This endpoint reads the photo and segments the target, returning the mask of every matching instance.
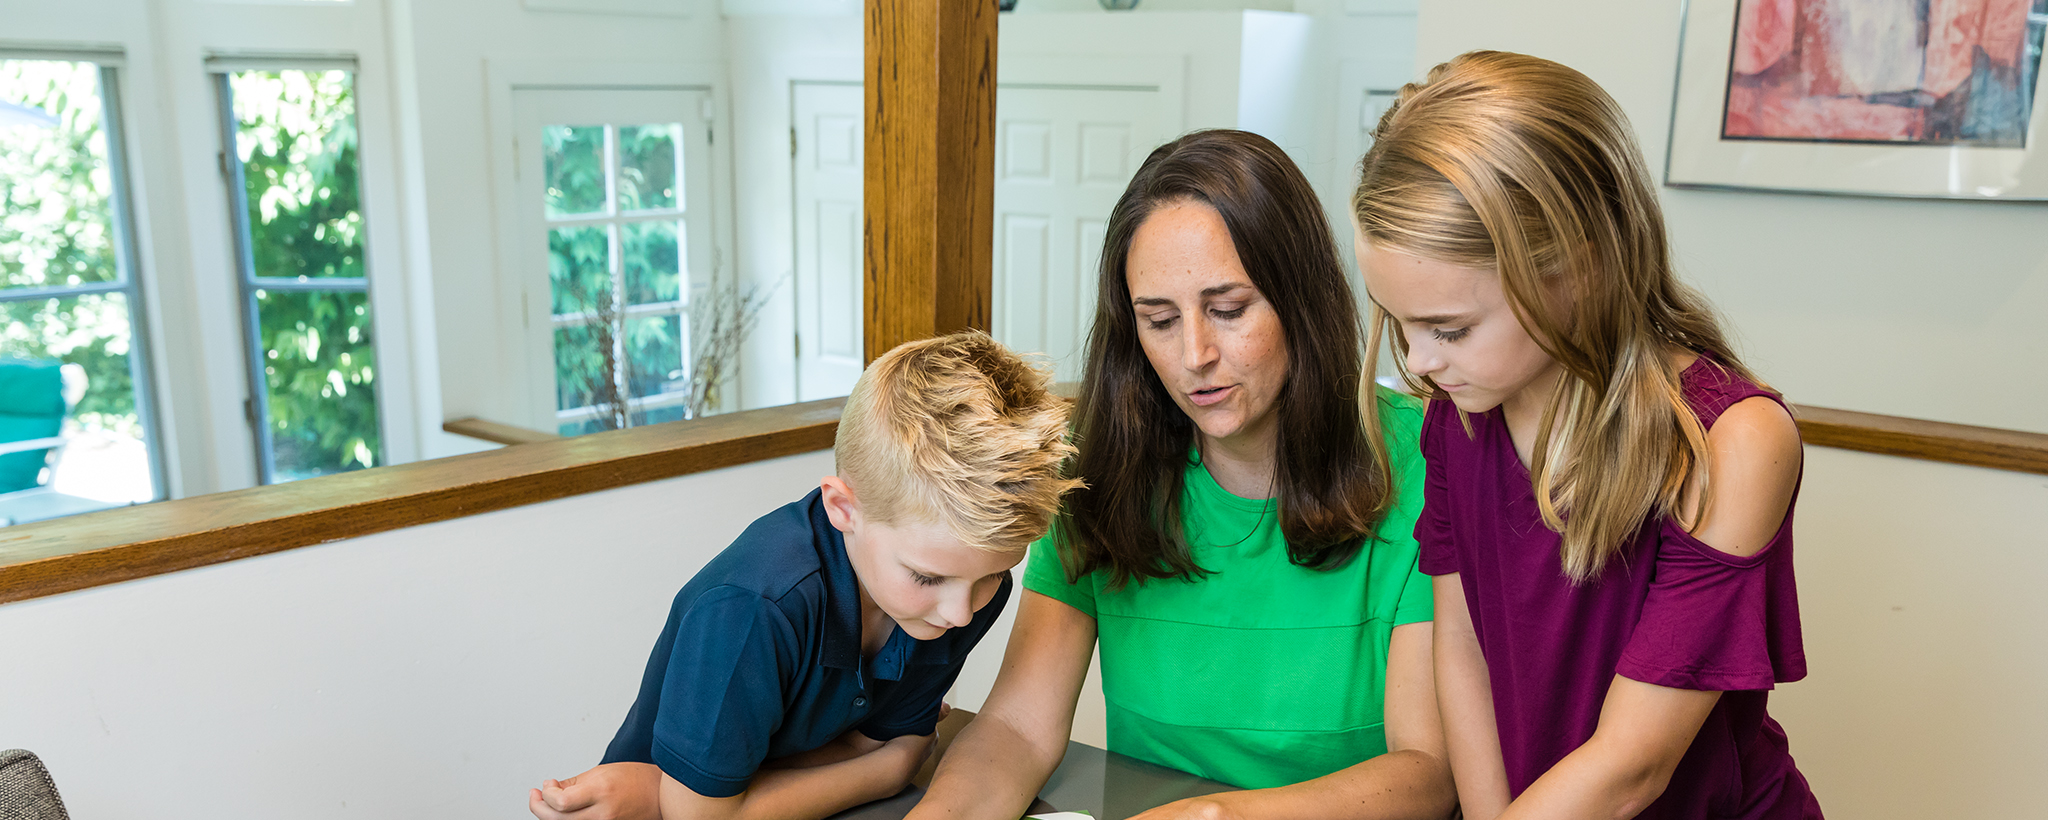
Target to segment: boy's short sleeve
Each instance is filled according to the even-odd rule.
[[[916,681],[892,697],[889,710],[871,716],[856,728],[872,740],[885,741],[904,736],[921,736],[933,733],[937,727],[942,700],[957,678],[969,654],[993,626],[1012,594],[1013,583],[1006,573],[998,590],[958,636],[950,632],[944,638],[952,642],[949,665],[942,671],[936,670],[919,676]]]
[[[801,654],[796,631],[778,606],[754,592],[735,587],[717,587],[702,594],[681,617],[661,687],[660,704],[655,717],[651,747],[653,762],[664,772],[701,796],[728,797],[742,793],[769,752],[771,738],[783,719],[785,681],[791,680]]]
[[[1092,618],[1097,617],[1093,574],[1083,576],[1076,581],[1069,581],[1059,556],[1054,532],[1048,534],[1032,544],[1027,557],[1024,588],[1051,597],[1073,607]]]

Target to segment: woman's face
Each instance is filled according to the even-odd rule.
[[[1161,383],[1205,437],[1226,445],[1255,442],[1274,436],[1276,399],[1288,376],[1287,343],[1277,314],[1244,270],[1224,221],[1214,208],[1204,203],[1189,201],[1165,205],[1146,218],[1135,233],[1126,264],[1126,278],[1140,342]]]

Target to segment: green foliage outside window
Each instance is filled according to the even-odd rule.
[[[0,100],[41,109],[58,120],[54,128],[23,126],[0,128],[0,255],[0,301],[10,290],[74,286],[118,281],[112,210],[113,183],[107,159],[97,65],[80,62],[0,60]],[[0,302],[0,358],[56,359],[84,367],[89,388],[72,413],[77,423],[142,438],[129,362],[131,329],[125,295],[115,293]]]
[[[684,319],[676,314],[626,317],[617,310],[620,284],[626,306],[676,302],[682,299],[683,224],[667,220],[551,226],[549,252],[553,313],[585,317],[558,327],[554,335],[557,409],[597,407],[607,421],[562,425],[568,433],[648,423],[650,411],[625,411],[622,400],[687,389],[687,369],[682,360]],[[677,208],[679,124],[617,126],[612,133],[615,167],[606,169],[606,126],[545,126],[542,135],[547,216],[555,218]],[[622,366],[612,346],[616,340],[624,350]]]
[[[244,170],[254,271],[259,278],[362,278],[365,274],[352,77],[345,71],[238,72],[229,77],[237,126],[236,148]],[[356,291],[284,291],[258,290],[257,308],[276,476],[282,480],[375,466],[381,457],[381,438],[377,420],[373,326],[365,292]]]

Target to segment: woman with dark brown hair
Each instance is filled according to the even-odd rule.
[[[1152,152],[1112,212],[1102,257],[1098,303],[1076,423],[1076,472],[1088,486],[1070,493],[1052,534],[1032,547],[1017,620],[998,680],[979,715],[952,745],[915,817],[1016,818],[1062,759],[1092,651],[1100,643],[1110,749],[1244,788],[1171,804],[1141,815],[1146,820],[1181,817],[1446,817],[1455,801],[1433,694],[1429,579],[1418,574],[1414,524],[1422,504],[1418,401],[1360,382],[1359,320],[1329,226],[1307,180],[1277,146],[1253,133],[1196,131]]]

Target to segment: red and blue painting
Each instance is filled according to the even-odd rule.
[[[1739,0],[1720,138],[1727,140],[1957,145],[1993,148],[2026,148],[2048,14],[2048,0]]]

